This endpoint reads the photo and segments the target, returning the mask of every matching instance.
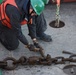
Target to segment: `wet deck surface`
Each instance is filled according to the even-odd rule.
[[[55,20],[55,18],[56,6],[54,5],[47,5],[44,11],[45,16],[47,23],[48,27],[45,33],[50,34],[53,40],[54,41],[47,43],[49,42],[44,42],[40,40],[39,41],[39,42],[44,49],[47,56],[47,54],[49,54],[53,57],[61,56],[68,57],[70,56],[66,54],[64,54],[61,52],[64,50],[69,51],[73,53],[76,53],[76,3],[63,3],[62,5],[61,3],[60,12],[60,16],[61,22],[62,20],[65,24],[66,25],[62,28],[53,28],[49,26],[49,22]],[[16,70],[9,71],[3,70],[3,75],[67,75],[62,71],[64,70],[62,70],[65,65],[58,65],[44,66],[40,66],[36,65],[34,66],[20,66],[15,69]],[[7,57],[9,56],[10,57],[12,56],[13,57],[17,59],[18,59],[22,56],[27,56],[27,57],[35,55],[38,56],[40,56],[40,54],[35,52],[31,52],[27,49],[25,47],[21,42],[19,46],[18,48],[19,49],[17,49],[13,51],[9,51],[3,47],[1,43],[0,44],[0,60],[2,60]],[[28,33],[27,26],[23,26],[22,28],[23,32],[29,41],[32,43],[31,38],[27,35]]]

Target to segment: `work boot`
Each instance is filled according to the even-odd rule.
[[[44,33],[39,33],[41,34],[37,34],[37,38],[46,42],[51,42],[52,40],[51,36]]]

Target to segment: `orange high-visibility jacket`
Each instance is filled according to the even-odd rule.
[[[4,25],[10,28],[11,28],[10,20],[5,11],[6,5],[9,4],[14,6],[18,9],[19,9],[15,2],[15,0],[7,0],[1,4],[0,5],[0,20],[2,23]],[[26,24],[27,24],[27,21],[25,20],[24,19],[21,23],[21,25]]]

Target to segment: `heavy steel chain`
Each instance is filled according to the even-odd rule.
[[[2,61],[6,63],[6,65],[2,67],[1,68],[9,70],[11,70],[15,69],[18,65],[19,64],[13,64],[13,63],[17,61],[15,58],[11,57],[8,57],[6,58]],[[12,61],[12,62],[12,66],[10,66],[8,61]]]
[[[48,55],[44,58],[45,57],[33,56],[32,56],[28,58],[24,56],[20,57],[17,61],[16,59],[12,57],[8,57],[1,61],[0,62],[0,68],[8,70],[13,70],[18,67],[19,63],[21,65],[46,65],[59,64],[65,64],[68,60],[69,64],[71,62],[76,62],[76,59],[73,57],[76,57],[75,53],[73,56],[73,53],[70,57],[66,58],[61,56],[52,58],[51,55],[47,54]],[[11,61],[11,65],[9,65],[9,61]]]

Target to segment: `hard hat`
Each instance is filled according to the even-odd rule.
[[[0,5],[3,1],[4,0],[0,0]]]
[[[43,4],[48,4],[49,0],[41,0],[45,3]]]
[[[37,15],[40,15],[41,13],[44,9],[44,4],[42,0],[31,0],[31,4],[33,8]]]

